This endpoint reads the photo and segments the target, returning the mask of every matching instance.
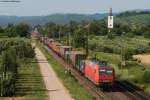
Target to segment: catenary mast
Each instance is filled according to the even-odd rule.
[[[112,8],[111,7],[109,11],[108,22],[108,32],[110,33],[114,26],[113,23],[114,25],[114,20],[112,12]]]

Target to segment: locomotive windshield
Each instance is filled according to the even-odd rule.
[[[99,73],[101,74],[105,74],[109,75],[113,74],[113,73],[112,69],[100,69]]]

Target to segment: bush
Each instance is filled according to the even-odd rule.
[[[97,47],[97,43],[93,43],[89,45],[89,49],[91,50],[95,50]]]
[[[128,32],[127,34],[126,32],[126,36],[130,38],[132,38],[136,35],[135,34],[131,32]]]
[[[150,42],[149,41],[148,46],[150,46]]]
[[[35,56],[34,49],[30,43],[28,42],[22,41],[24,40],[20,40],[17,38],[8,40],[5,39],[0,41],[0,53],[1,55],[2,51],[4,51],[8,49],[9,48],[13,47],[15,49],[16,53],[16,55],[20,58],[26,57],[29,58],[27,57],[32,58]]]
[[[113,53],[113,49],[108,47],[104,47],[103,50],[105,53]]]
[[[123,49],[122,56],[125,61],[126,60],[132,59],[132,57],[134,54],[135,53],[131,50],[128,49],[124,50]]]
[[[23,40],[18,39],[14,38],[16,39],[5,40],[7,39],[0,40],[0,55],[1,59],[0,60],[1,60],[0,67],[0,77],[1,75],[0,82],[0,95],[3,96],[12,96],[14,94],[15,90],[15,82],[17,75],[17,69],[19,65],[19,63],[18,59],[33,58],[35,56],[34,49],[30,43],[28,42],[23,41]]]
[[[146,32],[143,33],[145,34],[143,34],[145,38],[150,38],[150,34],[147,30]]]
[[[3,52],[2,55],[1,71],[0,75],[1,77],[0,84],[1,82],[1,89],[0,87],[1,91],[1,96],[12,96],[14,94],[15,86],[15,81],[17,74],[17,68],[18,66],[16,54],[15,50],[12,48],[10,49],[9,49]]]
[[[115,35],[112,33],[108,33],[107,36],[108,39],[111,39],[115,38]]]
[[[146,71],[145,71],[143,76],[143,80],[145,83],[149,83],[150,81],[150,77],[149,79],[150,74],[150,70]]]
[[[150,47],[146,46],[139,46],[139,47],[135,49],[135,53],[137,54],[148,53],[150,52]]]

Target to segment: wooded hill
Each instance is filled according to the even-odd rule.
[[[18,24],[16,23],[24,22],[31,25],[35,25],[39,24],[41,25],[45,24],[49,22],[52,22],[58,24],[66,24],[70,22],[71,21],[81,22],[83,20],[89,21],[94,20],[99,20],[107,16],[107,14],[86,14],[88,15],[84,14],[51,14],[53,15],[43,16],[26,16],[22,17],[16,16],[0,16],[0,25],[7,25],[9,23]]]

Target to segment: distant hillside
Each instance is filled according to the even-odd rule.
[[[65,24],[71,21],[75,21],[80,22],[83,20],[89,20],[87,21],[95,20],[99,20],[107,16],[107,14],[95,14],[91,15],[79,14],[52,14],[54,15],[44,16],[29,16],[25,17],[11,16],[0,16],[0,24],[3,25],[7,25],[8,23],[12,23],[16,24],[22,22],[28,23],[32,25],[40,24],[44,24],[50,22],[52,22],[60,24]]]
[[[150,23],[150,10],[142,11],[141,11],[137,10],[139,11],[134,11],[128,12],[130,11],[118,14],[115,18],[115,22],[117,23],[129,25],[149,25]]]
[[[108,19],[106,18],[108,14],[104,13],[105,14],[54,14],[46,16],[28,16],[24,17],[12,16],[0,16],[0,25],[7,25],[9,23],[17,24],[18,23],[23,22],[27,23],[31,25],[35,25],[40,24],[42,25],[49,22],[53,22],[59,24],[65,24],[70,22],[71,21],[81,22],[81,21],[85,20],[89,21],[96,20],[100,20],[104,18],[105,18],[106,21]],[[136,24],[137,25],[141,25],[150,24],[150,10],[148,9],[146,10],[140,10],[128,11],[117,14],[117,13],[114,14],[115,18],[115,23],[118,23],[130,25]]]

